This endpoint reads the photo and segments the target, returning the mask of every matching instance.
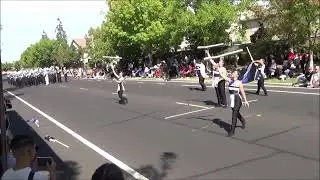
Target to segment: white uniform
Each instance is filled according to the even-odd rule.
[[[239,80],[235,80],[237,81],[232,81],[229,85],[230,102],[230,107],[233,108],[235,107],[236,96],[239,96],[241,100],[240,91],[240,87],[241,81]]]

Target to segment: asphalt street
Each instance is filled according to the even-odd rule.
[[[65,179],[89,179],[97,167],[106,162],[114,162],[126,171],[127,179],[131,179],[135,171],[152,180],[169,179],[319,179],[319,89],[294,88],[290,87],[267,87],[270,96],[254,95],[256,86],[246,86],[248,99],[251,103],[249,108],[242,107],[241,112],[247,121],[246,129],[237,128],[235,137],[228,138],[226,130],[231,125],[231,109],[215,107],[216,100],[215,91],[211,87],[205,92],[199,90],[199,85],[193,83],[179,82],[127,81],[125,85],[128,104],[124,105],[118,103],[118,98],[116,94],[116,84],[108,80],[72,80],[67,83],[52,84],[48,86],[28,87],[21,89],[16,89],[4,83],[4,89],[16,95],[12,97],[11,128],[25,126],[18,133],[25,133],[29,130],[38,136],[38,139],[57,158],[61,165],[60,171]],[[43,140],[46,135],[52,136],[70,147]],[[39,119],[39,127],[31,123],[26,125],[25,121],[33,118]]]

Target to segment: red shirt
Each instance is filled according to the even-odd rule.
[[[295,54],[292,52],[291,51],[288,55],[288,59],[289,61],[293,61],[295,58]]]

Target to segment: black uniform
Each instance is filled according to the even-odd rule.
[[[242,124],[242,127],[244,130],[246,122],[242,115],[240,113],[240,109],[242,105],[242,100],[240,94],[240,87],[241,81],[237,80],[233,81],[231,81],[229,85],[230,102],[230,106],[232,109],[232,123],[230,131],[228,134],[228,136],[230,136],[234,135],[237,122],[237,118],[238,119],[240,120]]]
[[[267,91],[264,85],[265,72],[264,74],[265,65],[262,65],[262,66],[258,68],[257,74],[258,86],[256,93],[257,94],[261,93],[260,92],[260,88],[262,88],[264,92],[264,93],[267,97]]]

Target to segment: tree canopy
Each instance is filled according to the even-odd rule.
[[[209,0],[173,0],[169,1],[159,0],[124,0],[120,1],[114,0],[108,0],[109,10],[102,25],[98,28],[89,30],[89,53],[93,59],[100,59],[105,55],[118,55],[127,59],[134,60],[138,60],[150,54],[161,54],[168,53],[171,48],[178,49],[184,37],[192,43],[196,45],[205,45],[217,43],[229,42],[229,35],[225,30],[229,28],[232,23],[238,20],[239,12],[244,10],[245,6],[241,5],[248,2],[244,1],[239,5],[235,5],[229,0],[219,0],[215,1]]]
[[[58,24],[56,28],[56,39],[49,39],[46,33],[43,31],[42,35],[39,41],[34,44],[32,44],[21,54],[19,62],[15,62],[14,66],[17,70],[21,67],[25,68],[48,67],[54,65],[65,66],[69,66],[76,63],[81,59],[82,51],[71,47],[68,45],[67,36],[62,24],[61,19],[57,18]]]
[[[299,47],[304,47],[310,50],[315,50],[319,46],[319,42],[317,42],[315,37],[320,33],[320,3],[316,1],[308,0],[298,0],[292,1],[278,0],[274,0],[270,2],[269,8],[262,8],[258,6],[253,6],[252,10],[261,21],[265,23],[266,29],[266,35],[268,39],[275,37],[286,41],[289,45]]]

